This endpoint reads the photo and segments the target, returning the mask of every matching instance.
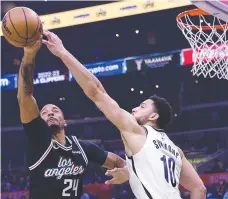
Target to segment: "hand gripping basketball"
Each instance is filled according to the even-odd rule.
[[[35,56],[41,47],[42,45],[42,37],[41,35],[40,39],[33,44],[29,46],[24,47],[24,54],[27,55],[31,56]]]

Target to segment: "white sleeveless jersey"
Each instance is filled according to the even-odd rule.
[[[182,164],[181,155],[179,154],[177,146],[170,140],[163,130],[155,129],[153,127],[145,125],[145,129],[147,132],[147,138],[145,143],[142,149],[136,154],[131,157],[126,157],[126,160],[129,171],[130,176],[129,181],[131,188],[137,199],[181,199],[179,189],[179,182]]]

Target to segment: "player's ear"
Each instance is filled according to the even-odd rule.
[[[151,121],[155,121],[159,118],[159,114],[157,113],[152,113],[149,119]]]
[[[67,125],[66,120],[64,120],[64,127],[68,126]]]

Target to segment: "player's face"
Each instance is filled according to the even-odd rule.
[[[137,122],[141,125],[143,125],[150,121],[156,121],[158,117],[158,115],[156,109],[154,105],[154,102],[150,99],[148,99],[146,100],[139,105],[141,106],[136,107],[133,109],[132,110],[132,115],[136,118]]]
[[[66,125],[62,111],[56,106],[52,104],[46,104],[42,109],[40,113],[41,117],[48,125],[49,126],[58,129],[63,129]]]

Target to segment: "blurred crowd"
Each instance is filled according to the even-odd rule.
[[[173,63],[178,60],[178,63],[161,68],[155,68],[141,72],[135,71],[125,75],[102,78],[102,82],[112,97],[125,109],[129,111],[147,97],[155,93],[168,99],[172,105],[175,116],[167,132],[173,142],[184,151],[185,155],[194,166],[199,174],[223,173],[228,171],[228,162],[227,115],[228,111],[227,94],[223,89],[227,82],[193,77],[190,71],[191,67],[179,67],[180,55],[175,55]],[[163,52],[179,49],[189,48],[189,44],[176,26],[176,14],[183,10],[169,10],[126,18],[121,18],[120,21],[113,20],[100,23],[90,23],[82,28],[75,27],[58,29],[54,32],[61,36],[71,52],[83,63],[91,63],[139,55]],[[106,150],[124,157],[124,147],[118,130],[109,122],[102,120],[103,115],[91,101],[87,99],[77,84],[67,81],[51,84],[37,85],[35,95],[40,107],[48,102],[58,105],[63,110],[68,123],[67,131],[84,140],[92,140]],[[26,162],[26,137],[20,128],[18,103],[16,98],[17,90],[3,91],[2,100],[4,104],[2,108],[2,130],[1,135],[3,140],[1,157],[2,163],[2,181],[1,185],[2,199],[28,199],[29,178],[28,172],[25,168]],[[103,184],[108,178],[104,175],[105,170],[91,163],[84,177],[84,193],[81,199],[135,199],[128,183],[112,186]],[[20,60],[21,52],[11,46],[3,39],[4,50],[2,56],[2,74],[17,73]],[[228,199],[228,177],[220,178],[211,184],[207,184],[207,199]],[[63,69],[62,62],[57,62],[55,57],[42,50],[36,64],[39,72]],[[2,14],[12,7],[21,5],[15,2],[9,4],[5,2],[2,10]],[[31,5],[38,6],[39,13],[48,12],[48,10],[43,8],[43,3],[40,7],[33,1]],[[191,194],[187,191],[182,191],[182,199],[189,199]],[[136,27],[140,29],[140,34],[131,33]],[[118,29],[120,37],[116,38],[115,34]],[[71,4],[62,2],[64,7]],[[169,37],[167,37],[167,26],[169,31]],[[52,6],[53,9],[62,6]],[[73,5],[66,9],[73,9]],[[83,46],[83,48],[78,48],[74,46]],[[88,33],[93,36],[88,38]],[[138,93],[142,90],[143,94]],[[166,26],[159,25],[166,24]]]
[[[84,178],[84,192],[81,199],[112,199],[110,198],[117,199],[132,199],[135,197],[131,191],[129,184],[125,183],[121,185],[107,185],[104,183],[108,178],[104,174],[105,171],[95,165],[89,165],[90,168],[87,171]],[[2,194],[2,199],[28,199],[29,177],[26,172],[22,172],[18,170],[8,172],[4,171],[2,173],[2,182],[1,186]]]
[[[215,173],[228,172],[228,165],[227,163],[228,161],[224,162],[216,158],[215,160],[214,158],[213,164],[214,165],[210,167],[208,172],[206,173]]]
[[[20,170],[16,170],[8,171],[3,170],[2,173],[1,180],[2,178],[1,188],[1,192],[14,192],[18,191],[27,190],[29,187],[29,177],[27,173],[25,172],[21,172]]]
[[[220,179],[218,183],[211,185],[206,185],[207,191],[207,199],[227,199],[228,197],[228,184],[224,179]],[[185,191],[181,193],[182,198],[185,199],[190,199],[190,193],[187,191]]]
[[[177,143],[187,142],[184,139],[188,139],[188,148],[185,146],[183,146],[186,156],[190,161],[193,165],[199,165],[206,160],[211,157],[213,158],[206,164],[201,166],[199,170],[197,166],[195,167],[198,173],[203,174],[208,174],[223,173],[228,172],[228,161],[226,157],[227,153],[226,149],[217,145],[214,150],[210,150],[206,149],[205,145],[201,145],[201,149],[198,143],[202,144],[201,140],[206,136],[198,134],[199,140],[192,140],[192,136],[175,136],[171,138]],[[104,174],[106,170],[96,165],[97,164],[90,163],[84,177],[84,193],[81,199],[134,199],[134,195],[133,195],[128,182],[121,185],[117,185],[111,186],[103,183],[110,177],[105,176]],[[6,168],[3,167],[2,176],[2,185],[1,183],[2,197],[4,199],[28,199],[28,194],[29,182],[28,171],[23,167],[15,170]],[[207,199],[228,199],[228,183],[226,178],[222,178],[219,182],[211,185],[207,185]],[[116,140],[108,140],[104,141],[98,140],[92,140],[102,148],[108,151],[115,153],[124,158],[124,151],[122,141],[118,139]],[[183,199],[189,199],[189,191],[183,191],[182,194]],[[206,135],[210,138],[209,134]],[[224,151],[224,154],[220,153]],[[214,154],[216,156],[214,159]],[[181,141],[179,140],[181,137]],[[204,141],[208,139],[206,138]]]
[[[86,173],[84,179],[84,193],[80,199],[134,199],[134,196],[131,190],[128,182],[121,185],[116,185],[110,186],[103,183],[109,178],[104,175],[105,169],[101,168],[94,164],[89,164],[89,168]],[[27,199],[28,197],[29,179],[28,174],[25,170],[21,169],[20,170],[2,171],[2,182],[1,187],[2,193],[2,199]],[[228,183],[226,179],[221,178],[217,183],[210,185],[206,185],[207,189],[207,199],[228,199]],[[228,172],[228,167],[225,167],[225,165],[220,159],[215,159],[211,165],[211,168],[209,168],[210,173],[223,173]],[[187,191],[183,191],[181,194],[184,199],[189,199],[191,194]],[[19,193],[14,195],[8,192],[14,193],[13,192]]]

